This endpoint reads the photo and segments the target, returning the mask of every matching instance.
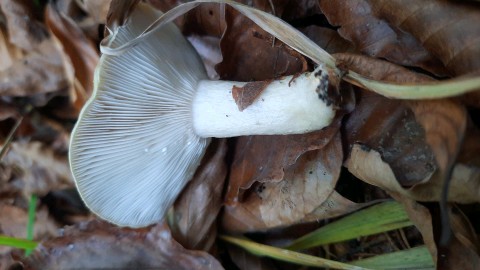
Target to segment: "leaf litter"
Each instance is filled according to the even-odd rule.
[[[97,267],[162,266],[179,269],[220,269],[235,265],[242,269],[285,269],[269,259],[259,259],[215,240],[217,232],[244,233],[273,244],[292,240],[287,232],[293,228],[307,233],[335,218],[357,210],[389,195],[404,205],[418,231],[404,238],[373,236],[370,240],[381,242],[380,254],[388,252],[393,242],[424,243],[438,266],[444,269],[475,269],[479,262],[476,220],[480,177],[478,120],[475,111],[477,91],[460,97],[435,100],[404,101],[389,99],[357,87],[341,83],[340,90],[343,106],[332,125],[323,130],[303,135],[242,137],[214,142],[194,178],[176,202],[168,219],[170,228],[161,224],[138,230],[120,228],[97,221],[88,221],[66,228],[61,235],[53,231],[66,225],[52,219],[53,209],[41,200],[35,225],[38,231],[48,228],[35,236],[40,245],[31,257],[25,258],[14,252],[14,259],[23,262],[25,269],[69,267],[74,260],[79,265]],[[282,1],[242,1],[249,5],[284,19],[302,30],[313,42],[305,47],[298,45],[299,40],[284,39],[294,50],[262,28],[268,26],[278,30],[276,25],[258,25],[228,6],[203,4],[175,21],[187,36],[217,39],[222,58],[220,63],[217,53],[202,55],[207,65],[214,66],[220,79],[251,81],[269,80],[309,70],[323,58],[328,65],[334,63],[347,77],[354,73],[369,79],[402,85],[435,82],[441,77],[458,77],[478,72],[479,24],[474,24],[480,11],[477,4],[430,0],[421,4],[411,1]],[[68,133],[83,104],[90,94],[95,65],[99,57],[96,47],[101,37],[100,24],[106,22],[108,30],[122,25],[138,1],[114,2],[109,8],[110,1],[65,1],[45,4],[1,2],[0,27],[0,82],[0,133],[3,140],[27,103],[33,105],[33,112],[24,119],[0,165],[2,218],[9,213],[26,213],[26,200],[30,194],[38,194],[42,198],[73,187],[66,156]],[[448,205],[452,233],[450,246],[439,244],[440,210],[437,203],[441,200],[445,176],[451,172]],[[311,251],[318,255],[335,255],[344,260],[358,259],[359,254],[340,243],[331,246],[329,250],[318,249]],[[7,229],[9,224],[25,222],[26,214],[18,214],[0,220],[1,233],[20,238],[24,235]],[[337,183],[359,179],[365,193],[358,196],[336,190]],[[167,11],[184,1],[152,1],[153,5]],[[12,263],[9,250],[3,249],[2,266]],[[269,17],[243,8],[244,14],[258,14],[257,23]],[[361,245],[370,241],[359,241],[360,248],[368,253],[376,249]],[[315,47],[317,43],[333,56]],[[379,187],[376,191],[367,185]],[[268,242],[273,235],[277,240]]]

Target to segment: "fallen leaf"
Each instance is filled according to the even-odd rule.
[[[380,153],[372,149],[366,149],[359,144],[355,144],[352,149],[349,157],[344,164],[352,174],[363,181],[381,188],[389,192],[395,192],[418,201],[439,201],[444,183],[440,173],[436,172],[427,182],[415,185],[407,189],[401,186],[395,176],[390,166],[382,160]],[[448,201],[462,203],[474,203],[479,202],[480,196],[480,172],[478,168],[466,166],[462,164],[456,164],[453,170],[448,197]]]
[[[26,96],[64,90],[69,89],[73,84],[73,69],[69,59],[63,52],[61,44],[49,33],[44,25],[33,16],[32,6],[22,2],[0,1],[0,7],[6,19],[6,23],[10,42],[22,50],[23,50],[23,56],[12,59],[12,64],[7,68],[0,71],[0,95],[21,96]]]
[[[253,103],[257,98],[270,84],[272,80],[262,81],[249,82],[245,84],[245,85],[241,87],[233,86],[232,93],[233,98],[238,107],[239,111],[242,111]]]
[[[74,266],[81,269],[98,268],[131,268],[142,269],[149,268],[172,269],[223,269],[219,262],[209,254],[201,251],[191,251],[184,248],[173,239],[168,229],[164,224],[142,229],[135,229],[121,228],[97,221],[92,221],[78,224],[72,227],[66,228],[61,236],[40,243],[30,257],[21,259],[27,269],[65,269]]]
[[[320,2],[320,6],[323,13],[327,18],[329,22],[335,26],[341,26],[338,30],[340,35],[351,42],[361,52],[376,58],[383,58],[395,63],[406,66],[416,66],[438,75],[442,75],[446,74],[446,70],[440,61],[434,53],[427,50],[422,43],[417,40],[413,34],[400,28],[402,25],[393,24],[389,22],[390,17],[377,13],[376,6],[381,7],[380,1],[375,1],[363,0],[359,1],[353,0],[342,0],[340,1],[324,1]],[[404,13],[403,9],[408,9],[407,4],[399,1],[400,6],[393,10],[397,14]],[[394,6],[390,3],[383,3],[383,6]],[[417,3],[412,2],[408,5],[421,6]]]
[[[284,170],[296,162],[297,159],[304,153],[325,147],[336,134],[340,126],[340,120],[338,117],[330,126],[318,131],[306,134],[292,135],[262,136],[255,136],[239,137],[236,142],[236,149],[230,174],[230,179],[225,201],[229,205],[233,205],[242,200],[242,196],[243,190],[249,189],[254,182],[278,182],[284,178]]]
[[[412,0],[405,1],[403,0],[378,0],[374,1],[368,1],[371,8],[378,17],[383,19],[391,25],[411,34],[414,38],[420,42],[423,47],[436,57],[439,58],[451,74],[456,76],[480,70],[480,59],[477,57],[480,53],[480,39],[478,34],[480,31],[480,16],[478,16],[478,6],[472,3],[468,3],[464,1],[430,0],[420,2]]]
[[[339,53],[354,52],[354,49],[352,44],[340,36],[337,31],[325,27],[321,27],[316,25],[312,25],[300,30],[305,34],[305,35],[326,51],[331,54]]]
[[[349,126],[353,127],[353,134],[358,128],[364,131],[361,136],[349,135],[349,142],[365,142],[367,146],[371,147],[381,152],[383,157],[392,167],[397,177],[403,185],[410,185],[402,181],[404,176],[396,170],[397,164],[390,163],[394,160],[398,163],[398,159],[402,158],[405,164],[405,158],[410,158],[411,154],[408,149],[418,148],[413,158],[414,162],[407,162],[411,165],[417,164],[416,172],[421,172],[418,168],[422,166],[417,162],[421,148],[424,155],[430,156],[429,149],[424,149],[425,141],[427,142],[435,156],[436,163],[443,172],[447,172],[453,163],[461,146],[466,126],[467,115],[464,106],[454,101],[445,99],[439,100],[405,101],[391,100],[381,97],[385,102],[375,103],[372,107],[372,100],[374,96],[367,94],[368,101],[362,101],[362,96],[356,110],[352,115],[347,125],[347,131],[351,134]],[[399,83],[426,82],[433,81],[429,77],[410,71],[402,67],[381,60],[377,60],[367,57],[348,54],[335,54],[336,58],[349,69],[361,72],[365,76],[379,80]],[[394,146],[389,149],[398,152],[393,159],[384,154],[385,145],[381,145],[382,140],[393,138],[399,147]],[[402,119],[402,123],[398,122],[400,111],[404,111],[405,115]],[[366,143],[367,139],[371,142],[380,141],[379,145]],[[379,110],[386,111],[386,115],[378,114]],[[367,129],[373,134],[368,139]],[[384,126],[376,126],[377,122],[381,122]],[[359,120],[370,122],[363,125]],[[366,93],[362,91],[364,97]],[[378,140],[379,135],[382,139]]]
[[[112,1],[113,0],[84,0],[80,1],[76,1],[84,11],[90,15],[96,23],[101,24],[105,24],[109,8]],[[119,3],[114,3],[117,4]]]
[[[203,250],[208,251],[212,246],[216,238],[216,226],[217,216],[223,205],[223,194],[224,184],[227,173],[227,168],[224,161],[227,150],[226,140],[222,140],[212,142],[203,158],[202,163],[197,170],[195,175],[177,199],[174,205],[173,221],[170,225],[173,237],[183,246],[188,249]]]
[[[380,153],[382,160],[389,164],[394,174],[400,185],[406,187],[427,181],[437,168],[433,151],[427,142],[425,132],[420,124],[416,121],[415,116],[404,101],[389,99],[366,91],[360,90],[357,99],[358,101],[355,109],[348,117],[344,125],[346,143],[351,147],[355,144],[362,144],[363,149],[372,149]]]
[[[54,4],[48,4],[46,8],[45,19],[48,27],[59,40],[62,44],[65,51],[71,60],[75,71],[75,76],[79,81],[85,90],[83,98],[84,98],[90,95],[93,88],[93,83],[94,71],[99,59],[99,53],[95,46],[85,35],[76,23],[70,18],[64,14],[62,14]]]
[[[271,1],[273,4],[275,10],[275,14],[280,17],[284,20],[288,22],[292,22],[292,21],[304,19],[310,17],[321,14],[321,11],[319,3],[321,1],[311,0],[291,0],[289,1]],[[280,4],[281,10],[280,8],[281,14],[276,10],[280,9],[277,6]]]
[[[442,100],[418,101],[408,102],[408,106],[414,111],[416,121],[421,124],[425,132],[426,139],[435,155],[436,162],[443,173],[447,173],[453,165],[458,155],[462,144],[467,123],[467,114],[465,108],[458,103],[446,99]]]
[[[124,24],[129,15],[133,9],[137,4],[140,0],[125,0],[121,1],[117,0],[113,0],[110,4],[106,19],[106,27],[113,33],[116,27],[118,27]]]
[[[342,69],[356,72],[365,76],[365,77],[380,81],[390,82],[402,84],[410,84],[431,82],[435,80],[423,74],[414,72],[406,68],[387,61],[363,55],[352,53],[337,53],[332,56],[334,56],[338,64]]]
[[[302,222],[310,222],[328,219],[338,217],[358,210],[378,202],[379,201],[375,200],[363,203],[355,203],[346,198],[341,195],[336,191],[333,191],[324,202],[310,213],[306,215],[302,220]]]
[[[265,230],[270,228],[287,226],[303,222],[306,216],[311,213],[327,199],[334,190],[340,172],[342,160],[342,153],[340,137],[338,132],[323,148],[307,152],[298,158],[294,164],[284,169],[285,173],[279,181],[264,181],[255,183],[251,188],[243,200],[236,204],[227,206],[222,221],[225,230],[239,232]]]
[[[308,70],[305,58],[297,52],[275,39],[252,21],[231,8],[227,7],[225,16],[227,24],[227,28],[224,33],[220,44],[222,51],[223,61],[217,65],[216,69],[222,79],[242,81],[259,81],[272,79],[301,72]]]
[[[21,116],[20,115],[16,107],[7,103],[0,101],[0,121],[2,121],[11,118],[16,119]]]
[[[1,179],[5,184],[8,180],[9,184],[2,187],[2,189],[13,189],[18,192],[22,192],[27,199],[32,194],[37,194],[41,196],[46,194],[52,190],[73,187],[74,185],[67,160],[66,155],[57,155],[52,149],[47,147],[40,142],[11,142],[9,151],[2,161],[2,166],[14,168],[9,175],[5,175],[6,179]]]

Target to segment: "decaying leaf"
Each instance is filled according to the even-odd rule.
[[[438,58],[452,75],[456,76],[480,70],[480,60],[478,56],[480,53],[480,38],[478,34],[480,31],[480,16],[478,16],[478,6],[467,1],[463,1],[429,0],[420,2],[412,0],[405,1],[403,0],[376,0],[374,1],[369,1],[369,6],[378,17],[383,19],[391,25],[409,33],[427,50],[433,55]]]
[[[82,1],[77,1],[82,9],[90,15],[96,23],[105,23],[110,5],[112,1],[113,0],[80,0]],[[114,3],[117,4],[119,3]]]
[[[239,111],[242,111],[253,103],[257,98],[268,86],[273,80],[263,81],[250,82],[246,84],[242,87],[233,86],[232,93],[233,98],[238,106]]]
[[[222,38],[220,45],[222,50],[223,60],[216,69],[221,78],[225,79],[241,81],[257,81],[274,79],[286,75],[290,75],[304,71],[306,71],[307,67],[305,58],[295,51],[286,46],[281,42],[275,39],[252,21],[231,8],[227,7],[225,16],[227,24],[227,28]]]
[[[251,187],[248,193],[239,203],[226,207],[223,222],[224,228],[231,231],[252,231],[291,225],[302,222],[306,215],[310,214],[328,198],[333,191],[340,172],[342,160],[342,153],[340,137],[338,133],[326,145],[318,150],[314,150],[307,152],[298,158],[294,164],[284,168],[284,174],[280,179],[273,181],[267,178],[261,179]],[[266,171],[269,167],[264,163]]]
[[[226,165],[224,161],[227,149],[226,140],[213,142],[209,147],[196,173],[174,204],[174,211],[173,220],[170,225],[173,237],[186,248],[191,249],[208,251],[212,246],[216,238],[216,224],[217,216],[223,205],[223,198],[222,198],[227,169]]]
[[[417,66],[434,73],[441,75],[446,73],[445,69],[437,57],[422,46],[422,44],[411,33],[404,31],[397,25],[389,23],[389,16],[382,16],[376,13],[375,5],[380,6],[382,1],[356,0],[342,0],[340,1],[321,1],[320,6],[322,11],[326,16],[330,23],[336,26],[341,26],[338,30],[339,34],[353,43],[356,49],[368,55],[378,58],[384,58],[392,62],[407,66]],[[404,8],[396,8],[395,13],[400,13]],[[391,3],[384,3],[383,6],[389,6]],[[420,3],[415,4],[420,7]]]
[[[418,201],[439,201],[443,185],[443,179],[440,173],[436,172],[427,182],[418,184],[406,189],[400,185],[398,180],[389,165],[383,161],[382,156],[376,151],[372,149],[366,149],[360,145],[355,144],[352,149],[349,157],[345,163],[348,170],[358,178],[368,183],[379,187],[387,191],[398,193]],[[470,167],[460,164],[456,164],[453,170],[449,193],[448,196],[448,201],[462,203],[474,203],[479,202],[480,196],[480,171],[474,167]]]
[[[405,186],[410,186],[427,181],[436,169],[435,157],[425,138],[425,132],[420,124],[418,124],[413,113],[403,101],[388,99],[378,95],[363,91],[359,91],[358,102],[354,111],[349,115],[344,127],[346,141],[350,147],[357,143],[362,144],[365,149],[373,149],[381,154],[382,160],[389,164],[400,185]]]
[[[419,101],[407,103],[415,115],[415,119],[420,123],[425,131],[426,140],[431,147],[438,165],[442,172],[446,173],[454,163],[460,150],[462,144],[467,123],[467,114],[465,109],[461,104],[446,99],[444,100]]]
[[[73,69],[69,59],[63,52],[61,44],[48,32],[46,28],[34,15],[33,6],[26,3],[13,1],[0,1],[0,7],[4,15],[5,15],[9,41],[16,46],[22,51],[21,56],[12,57],[11,64],[8,68],[0,71],[0,95],[22,96],[46,93],[64,90],[68,90],[73,84]]]
[[[235,155],[231,169],[229,185],[226,196],[226,204],[233,205],[242,199],[243,190],[249,189],[254,182],[277,182],[283,179],[285,169],[294,164],[303,153],[325,147],[337,133],[340,125],[340,119],[336,119],[330,126],[318,131],[305,134],[282,136],[255,136],[241,137],[237,139]]]
[[[9,186],[5,185],[1,188],[10,188],[13,186],[17,191],[21,191],[27,199],[32,194],[44,195],[51,190],[67,188],[74,186],[66,156],[57,154],[50,148],[39,142],[13,142],[8,153],[2,161],[2,166],[9,168],[16,168],[8,175],[1,175],[9,178],[0,180],[5,183],[9,181]]]
[[[62,235],[53,239],[41,242],[32,255],[22,260],[25,265],[25,269],[66,269],[74,266],[80,269],[103,268],[118,268],[123,269],[127,268],[142,269],[150,268],[163,269],[223,269],[217,260],[207,253],[200,251],[191,251],[184,248],[173,239],[167,226],[161,224],[143,229],[133,229],[121,228],[97,221],[93,221],[78,224],[65,229]]]
[[[93,43],[86,36],[75,22],[70,18],[64,14],[61,13],[56,6],[52,4],[47,4],[45,17],[47,26],[60,41],[63,45],[65,51],[71,60],[75,71],[75,76],[79,81],[85,90],[84,95],[90,95],[93,87],[93,73],[99,59],[98,51]]]
[[[382,97],[362,92],[357,109],[351,115],[346,125],[348,143],[362,143],[380,152],[383,158],[391,167],[402,185],[409,186],[427,179],[427,171],[433,172],[437,166],[446,174],[454,161],[461,146],[466,126],[467,115],[463,106],[457,102],[450,100],[434,100],[408,101],[390,100]],[[426,82],[432,79],[387,62],[370,58],[348,54],[337,54],[336,58],[350,69],[361,72],[366,76],[379,80],[399,83],[414,82]],[[421,174],[417,176],[412,176],[408,179],[411,172]],[[393,141],[392,145],[384,144],[385,140]],[[434,154],[436,163],[432,159],[432,154]]]
[[[338,32],[329,28],[317,26],[316,25],[312,25],[302,29],[302,32],[309,38],[326,51],[331,54],[340,53],[354,52],[355,50],[353,47],[353,45],[339,35]]]

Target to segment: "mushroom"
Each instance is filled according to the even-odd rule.
[[[327,77],[321,69],[294,77],[288,76],[280,80],[271,82],[251,105],[242,111],[238,109],[231,92],[233,86],[242,87],[244,82],[213,81],[208,79],[201,59],[176,26],[170,23],[141,43],[119,55],[102,55],[95,73],[94,93],[83,109],[72,133],[69,156],[71,169],[80,195],[91,211],[102,218],[120,226],[141,227],[161,221],[182,189],[192,177],[212,137],[228,137],[244,135],[299,134],[321,129],[330,124],[335,114],[333,106],[325,100]],[[147,5],[139,3],[126,22],[113,33],[109,46],[116,47],[141,34],[161,13]]]

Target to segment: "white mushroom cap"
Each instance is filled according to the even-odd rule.
[[[210,140],[198,136],[193,132],[191,106],[198,81],[208,79],[203,64],[195,51],[173,24],[169,24],[134,47],[117,56],[103,55],[95,73],[94,94],[82,111],[80,118],[72,134],[69,157],[72,172],[81,197],[91,210],[104,219],[122,226],[137,227],[146,226],[161,220],[180,192],[193,175]],[[158,12],[146,5],[140,3],[132,13],[126,24],[113,33],[112,47],[117,47],[138,36],[159,16]]]

